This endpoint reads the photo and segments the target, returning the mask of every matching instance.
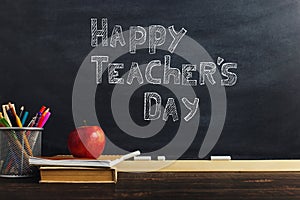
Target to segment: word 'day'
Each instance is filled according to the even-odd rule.
[[[144,95],[144,120],[155,120],[160,118],[162,112],[161,109],[161,97],[158,93],[154,92],[145,92]],[[175,102],[174,98],[168,98],[167,102],[164,109],[162,118],[165,121],[169,120],[168,119],[171,115],[174,122],[178,120],[179,119],[177,110],[177,106]],[[185,121],[188,121],[193,118],[193,117],[196,113],[198,109],[199,102],[199,98],[195,98],[193,102],[190,102],[187,98],[183,97],[181,100],[184,105],[189,111],[189,112],[184,118]],[[150,103],[154,101],[155,103],[153,104]]]

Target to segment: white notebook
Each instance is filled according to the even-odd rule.
[[[49,158],[31,157],[29,159],[29,164],[33,165],[44,166],[69,166],[88,167],[112,167],[117,164],[127,159],[140,155],[140,151],[134,151],[136,152],[129,153],[125,155],[119,157],[119,158],[111,160],[86,159],[66,158],[60,159],[52,158],[54,159]]]

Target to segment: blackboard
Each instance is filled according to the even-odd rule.
[[[183,159],[209,158],[210,155],[231,155],[233,159],[257,159],[300,158],[299,146],[300,94],[299,88],[300,74],[299,62],[300,30],[300,2],[296,0],[283,1],[279,0],[253,1],[234,0],[224,1],[121,1],[14,1],[3,1],[0,7],[0,34],[1,86],[0,103],[13,102],[19,106],[24,105],[32,112],[36,112],[42,104],[51,107],[52,116],[43,133],[43,155],[68,154],[66,142],[69,132],[75,128],[74,118],[74,109],[80,112],[90,108],[96,112],[90,114],[97,117],[97,123],[84,114],[76,119],[86,118],[89,124],[99,123],[112,143],[125,151],[139,149],[145,153],[161,154],[158,150],[172,143],[181,125],[186,123],[182,129],[186,132],[178,142],[171,147],[176,151],[180,148],[179,157]],[[171,39],[168,27],[173,26],[177,32],[183,27],[187,32],[183,38],[202,47],[203,61],[211,61],[217,63],[220,58],[224,59],[223,63],[236,63],[237,67],[231,70],[237,77],[236,83],[228,87],[221,87],[220,79],[216,84],[220,89],[216,97],[225,95],[225,100],[217,99],[217,104],[213,103],[208,83],[191,87],[174,86],[176,92],[162,84],[146,84],[133,90],[128,100],[129,117],[137,126],[144,127],[150,124],[144,117],[144,93],[154,91],[161,95],[161,101],[164,107],[169,98],[173,98],[178,108],[178,120],[174,122],[171,114],[165,123],[162,115],[154,122],[163,125],[163,129],[153,133],[145,133],[144,138],[138,137],[138,133],[122,131],[112,115],[112,98],[116,85],[108,83],[107,75],[103,77],[102,83],[97,85],[94,79],[87,81],[92,81],[95,87],[95,93],[91,95],[92,101],[85,102],[85,97],[74,93],[81,67],[85,61],[89,61],[95,74],[95,63],[91,62],[91,54],[97,52],[91,44],[91,18],[98,20],[98,30],[104,17],[108,22],[108,37],[110,38],[115,25],[120,25],[123,31],[129,33],[130,26],[139,26],[148,28],[152,25],[160,25],[166,28],[167,34],[166,42]],[[187,57],[171,53],[162,45],[153,55],[148,52],[148,37],[144,48],[138,49],[135,54],[131,54],[127,46],[127,52],[116,58],[114,62],[124,63],[124,70],[118,70],[120,76],[125,75],[133,62],[137,62],[143,69],[151,60],[159,60],[164,63],[165,55],[171,55],[171,66],[181,69],[182,65],[190,62],[186,57],[197,60],[199,52],[185,44],[184,52]],[[199,114],[192,127],[182,119],[188,112],[182,101],[186,91],[192,88],[194,96],[199,98]],[[206,152],[199,157],[199,151],[203,144],[210,125],[215,127],[215,123],[222,125],[220,134],[212,148],[206,147]],[[130,89],[126,83],[120,86],[115,101],[125,101]],[[213,109],[218,110],[213,121],[212,117]],[[193,72],[193,79],[198,80],[199,76]],[[166,156],[173,156],[169,149]],[[222,69],[217,64],[217,73]],[[117,53],[117,49],[106,47]],[[125,124],[130,120],[124,117]],[[127,45],[130,39],[125,37]],[[216,129],[212,134],[218,134]],[[74,98],[78,98],[74,105]]]

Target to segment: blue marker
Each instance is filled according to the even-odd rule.
[[[22,119],[22,126],[24,126],[29,113],[27,112],[29,111],[25,111],[24,115]]]

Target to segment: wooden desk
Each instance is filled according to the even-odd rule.
[[[207,173],[199,172],[156,173],[128,173],[122,172],[118,174],[118,184],[39,184],[37,179],[10,179],[0,178],[0,200],[7,200],[27,199],[34,200],[49,199],[53,200],[60,199],[76,199],[80,200],[89,199],[205,199],[226,199],[230,200],[235,199],[251,199],[255,200],[266,199],[270,199],[274,200],[279,199],[300,199],[300,172],[244,172],[240,173],[236,172],[211,172]]]

